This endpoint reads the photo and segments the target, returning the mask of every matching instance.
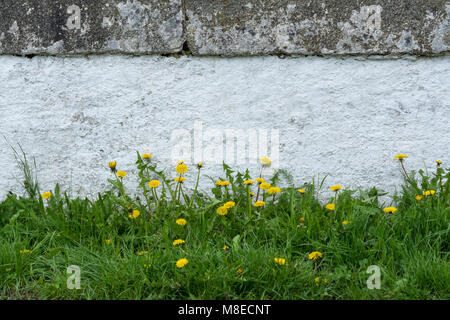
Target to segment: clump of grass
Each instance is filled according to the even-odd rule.
[[[200,192],[197,188],[204,163],[195,165],[196,181],[185,181],[184,174],[193,168],[182,161],[176,164],[172,175],[151,160],[151,154],[138,155],[136,163],[142,196],[132,196],[127,189],[127,174],[119,169],[117,162],[109,162],[111,190],[106,191],[93,200],[77,198],[72,199],[58,187],[41,195],[37,186],[29,191],[25,197],[10,194],[0,205],[0,296],[49,299],[337,299],[450,299],[449,244],[450,208],[449,185],[450,171],[437,162],[436,171],[429,175],[422,171],[407,173],[402,154],[401,166],[406,178],[401,193],[394,196],[391,203],[381,203],[382,192],[375,188],[356,191],[337,184],[330,188],[335,194],[323,204],[317,195],[325,184],[325,179],[298,187],[286,171],[278,172],[272,177],[263,177],[262,170],[253,178],[248,170],[240,173],[224,163],[222,175],[211,180],[211,193]],[[81,290],[69,290],[66,285],[67,277],[66,270],[72,264],[81,268]],[[366,285],[368,266],[379,266],[381,273],[381,289],[371,291]],[[284,189],[277,186],[282,177],[289,183]],[[261,166],[270,166],[270,159],[264,157]],[[185,185],[189,182],[195,191],[190,194]]]
[[[23,175],[23,179],[21,184],[29,197],[32,198],[38,198],[40,193],[38,181],[36,173],[36,167],[37,169],[36,161],[33,156],[31,165],[28,160],[25,152],[20,144],[18,144],[18,150],[10,144],[9,145],[13,152],[14,157],[20,171]]]

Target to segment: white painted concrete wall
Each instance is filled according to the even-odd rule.
[[[37,57],[30,59],[0,55],[0,134],[13,144],[20,143],[29,156],[35,156],[39,167],[38,174],[43,190],[52,189],[57,182],[74,195],[92,195],[107,188],[108,161],[117,159],[120,168],[127,171],[130,190],[134,188],[136,150],[153,153],[154,159],[166,165],[173,165],[172,153],[180,141],[170,139],[175,129],[194,130],[194,121],[202,121],[203,131],[215,128],[222,130],[256,128],[275,133],[279,130],[279,167],[290,169],[299,185],[311,180],[314,175],[329,175],[326,186],[338,183],[348,187],[364,187],[377,186],[392,192],[401,181],[401,171],[393,156],[398,153],[409,154],[406,165],[409,169],[434,168],[435,159],[450,162],[450,57],[386,59],[342,58],[294,58],[280,59],[276,57],[224,58],[191,57],[171,58],[155,56],[138,57],[124,56],[54,57]],[[20,192],[17,181],[22,180],[11,152],[4,139],[0,137],[0,165],[2,172],[0,183],[0,199],[10,190]],[[206,160],[204,175],[219,176],[221,167]],[[250,167],[256,176],[256,165],[245,162],[240,168]],[[187,176],[192,178],[188,185],[193,185],[194,170]],[[211,144],[205,143],[203,149],[206,153]],[[210,183],[205,176],[203,185]]]

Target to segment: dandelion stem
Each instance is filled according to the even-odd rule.
[[[148,208],[150,209],[150,201],[148,196],[148,192],[147,188],[144,187],[144,195],[146,199]],[[147,181],[148,183],[150,180],[150,174],[147,166],[145,169],[145,170]]]
[[[186,204],[187,204],[187,200],[186,195],[184,191],[185,190],[180,189],[181,191],[181,195],[183,196],[183,200],[184,199]]]
[[[225,186],[225,200],[228,201],[229,197],[229,193],[228,188],[229,187]]]
[[[181,200],[180,202],[182,191],[182,184],[181,181],[179,185],[178,197],[178,201],[181,205]]]
[[[155,202],[155,211],[158,206],[158,200],[157,196],[156,191],[153,187],[151,190],[152,190],[152,194],[154,198]]]
[[[258,188],[256,198],[255,202],[256,201],[257,203],[259,198],[260,192],[260,184],[258,184]]]
[[[257,192],[256,199],[255,201],[257,202],[259,198],[260,190],[260,186],[261,182],[258,183],[258,188]],[[262,177],[262,171],[263,167],[261,166],[259,178],[261,179]]]
[[[335,213],[337,210],[337,196],[338,192],[336,189],[335,194],[334,200],[335,208]]]
[[[128,206],[129,204],[129,202],[127,197],[126,196],[123,184],[122,178],[119,178],[116,173],[115,171],[114,173],[115,177],[117,182],[118,182],[119,187],[119,191],[123,198],[127,204]]]
[[[176,188],[175,189],[175,198],[178,203],[179,203],[179,195],[180,193],[179,188],[181,188],[181,174],[180,172],[178,179],[179,177]]]
[[[408,180],[410,180],[410,178],[404,166],[403,161],[404,160],[400,160],[401,165],[406,177],[407,177]]]
[[[199,167],[198,172],[197,179],[193,195],[191,201],[189,205],[189,209],[193,205],[196,195],[199,182],[200,174],[200,169]]]
[[[252,205],[250,193],[250,189],[249,185],[247,185],[247,189],[248,205],[248,211],[249,219],[251,219],[252,213]]]

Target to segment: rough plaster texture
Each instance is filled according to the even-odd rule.
[[[50,55],[95,53],[166,54],[181,52],[185,42],[193,55],[221,55],[225,56],[286,54],[293,55],[342,55],[355,54],[376,55],[399,54],[434,55],[450,51],[450,4],[448,0],[225,0],[218,1],[204,0],[0,0],[0,54],[30,55],[35,54]]]
[[[396,60],[353,58],[280,58],[275,57],[228,58],[99,56],[70,58],[44,57],[26,58],[2,56],[0,60],[0,136],[5,136],[11,144],[20,143],[29,156],[35,156],[38,164],[38,174],[43,190],[52,189],[57,182],[76,195],[92,195],[107,188],[107,161],[118,160],[120,168],[130,173],[126,180],[130,190],[134,190],[136,172],[134,168],[136,150],[153,153],[155,161],[173,168],[172,152],[180,140],[171,138],[175,129],[185,129],[192,133],[195,121],[201,121],[204,129],[217,128],[223,135],[226,129],[279,129],[279,166],[291,170],[298,185],[312,180],[312,176],[330,174],[326,186],[338,183],[348,187],[377,186],[392,192],[401,181],[400,167],[393,158],[396,153],[408,153],[407,169],[433,168],[435,159],[450,162],[450,90],[450,58],[444,57],[419,59],[408,57]],[[0,183],[0,198],[10,190],[20,192],[17,186],[21,180],[12,153],[2,137],[0,143],[0,165],[2,172]],[[206,175],[217,177],[222,168],[207,161],[205,165],[202,186],[212,185]],[[192,188],[195,171],[191,169],[187,186]],[[256,175],[259,169],[250,164],[251,174]],[[194,160],[184,158],[189,164]],[[248,167],[245,162],[240,168]]]
[[[131,53],[136,54],[159,53],[171,53],[181,51],[183,43],[183,14],[180,0],[71,0],[0,0],[0,53],[24,55],[35,54],[47,54],[52,55],[86,53]]]

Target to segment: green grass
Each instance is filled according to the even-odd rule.
[[[381,203],[382,193],[374,188],[367,191],[341,189],[337,194],[335,211],[326,210],[318,196],[324,187],[324,180],[303,186],[307,193],[300,194],[287,173],[280,171],[267,181],[273,185],[281,185],[282,178],[289,187],[283,188],[272,204],[272,196],[266,198],[266,205],[260,209],[249,205],[249,190],[242,182],[249,178],[248,172],[239,174],[224,164],[222,180],[230,181],[229,187],[217,187],[211,182],[211,193],[197,192],[195,199],[176,184],[153,164],[137,155],[141,193],[127,189],[127,177],[121,179],[111,172],[111,189],[92,199],[71,199],[56,187],[49,199],[42,199],[37,181],[25,182],[26,198],[10,194],[0,205],[0,298],[5,299],[450,299],[449,233],[450,221],[449,170],[439,168],[428,176],[423,172],[409,174],[400,193],[392,196],[389,203]],[[81,267],[81,290],[67,289],[67,268],[70,264]],[[368,290],[366,283],[368,278],[367,267],[377,265],[381,270],[381,289]],[[224,216],[216,214],[216,209],[230,199],[237,204]],[[162,184],[156,189],[158,201],[147,186],[148,180],[159,179]],[[322,252],[322,258],[314,262],[307,257],[313,251]],[[176,261],[184,257],[190,261],[184,268],[176,268]],[[394,214],[386,214],[382,209],[388,206],[399,208]],[[435,194],[416,200],[425,190],[436,190]],[[131,210],[140,210],[140,215],[135,220],[129,217]],[[33,176],[25,160],[22,164],[28,178]],[[287,259],[285,266],[274,263],[275,257]],[[175,239],[185,239],[185,243],[179,246],[171,245]],[[178,218],[187,219],[185,226],[175,224]],[[257,182],[250,189],[256,193]],[[347,225],[341,224],[345,220],[352,221]],[[20,253],[26,248],[32,253]],[[142,250],[149,253],[138,255]]]

